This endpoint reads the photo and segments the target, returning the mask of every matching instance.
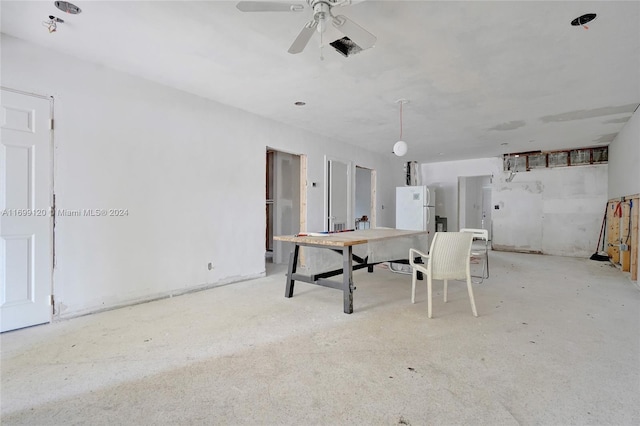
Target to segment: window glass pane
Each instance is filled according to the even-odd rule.
[[[529,155],[528,160],[529,158],[529,167],[530,169],[541,168],[545,168],[546,166],[546,154],[545,154],[539,153],[541,154],[535,154]]]
[[[571,162],[572,165],[576,165],[589,164],[590,162],[590,154],[591,150],[587,149],[582,149],[584,150],[572,150],[570,154]]]
[[[518,156],[504,156],[503,161],[503,171],[526,171],[526,155],[520,155]]]
[[[568,162],[568,153],[566,152],[553,152],[555,153],[550,153],[548,154],[549,162],[549,167],[567,166]]]
[[[515,159],[513,156],[509,156],[505,155],[503,159],[503,169],[504,171],[508,171],[512,170],[515,166]]]
[[[607,146],[602,148],[597,148],[593,149],[593,161],[594,163],[603,162],[607,162],[608,160],[608,150]]]

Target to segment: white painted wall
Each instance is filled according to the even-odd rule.
[[[456,161],[422,164],[421,169],[422,176],[421,177],[423,184],[436,187],[436,215],[447,218],[447,227],[448,231],[458,231],[459,227],[458,214],[458,177],[481,176],[485,175],[492,176],[499,176],[503,174],[502,169],[502,160],[499,158],[483,158],[481,159]]]
[[[492,199],[493,205],[499,205],[500,209],[493,211],[493,246],[497,249],[533,252],[556,255],[580,257],[588,257],[595,252],[607,198],[607,164],[601,165],[564,167],[541,169],[518,173],[510,184],[502,179],[494,181]]]
[[[54,290],[60,317],[66,317],[197,288],[231,282],[264,274],[265,196],[265,147],[308,156],[307,182],[318,182],[316,189],[309,186],[307,222],[310,229],[323,229],[324,155],[329,154],[358,160],[358,164],[378,171],[378,222],[380,226],[392,226],[395,219],[392,209],[381,209],[394,204],[394,188],[402,179],[396,159],[375,154],[210,101],[95,64],[78,60],[2,34],[0,41],[2,86],[55,97],[55,188],[58,209],[107,208],[128,208],[129,216],[111,218],[59,217],[56,226],[56,267],[54,271]],[[210,272],[206,266],[209,261],[216,266]]]
[[[609,146],[608,159],[609,166],[608,183],[608,195],[609,199],[637,194],[640,194],[640,108],[633,115]]]
[[[493,175],[492,192],[492,205],[499,205],[499,210],[492,210],[493,246],[498,249],[524,251],[568,256],[589,257],[595,250],[607,195],[607,165],[579,166],[536,170],[518,173],[511,183],[505,181],[507,174],[502,172],[502,158],[481,159],[429,164],[422,164],[422,179],[427,184],[437,186],[437,199],[436,214],[447,217],[450,232],[458,230],[458,176]]]
[[[640,194],[640,110],[637,110],[609,146],[609,150],[608,199]],[[638,250],[638,264],[640,264],[640,250]],[[640,241],[640,234],[637,240]]]

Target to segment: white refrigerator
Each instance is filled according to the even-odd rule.
[[[435,205],[435,188],[427,186],[405,186],[396,188],[396,228],[406,230],[426,230],[429,235],[429,246],[436,230]]]

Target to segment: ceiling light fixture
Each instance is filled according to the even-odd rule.
[[[405,155],[408,150],[408,146],[406,142],[402,140],[403,132],[403,104],[410,102],[405,99],[400,99],[395,102],[400,104],[400,137],[398,141],[394,144],[393,149],[393,153],[397,156],[401,157]]]
[[[327,26],[327,22],[331,16],[330,7],[327,3],[323,2],[318,2],[313,5],[314,13],[314,18],[317,23],[317,31],[322,34],[326,31]]]

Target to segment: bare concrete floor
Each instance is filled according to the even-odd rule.
[[[1,421],[3,425],[140,424],[384,424],[441,425],[453,424],[640,425],[640,291],[627,277],[607,263],[580,259],[492,252],[490,279],[474,287],[479,318],[472,317],[464,283],[450,283],[450,301],[443,305],[440,281],[436,285],[433,320],[426,317],[426,283],[420,288],[415,305],[410,304],[410,277],[379,268],[372,275],[360,270],[354,274],[356,289],[353,315],[342,314],[342,292],[298,283],[293,299],[284,299],[284,268],[271,266],[267,277],[182,296],[8,333],[1,334]]]

